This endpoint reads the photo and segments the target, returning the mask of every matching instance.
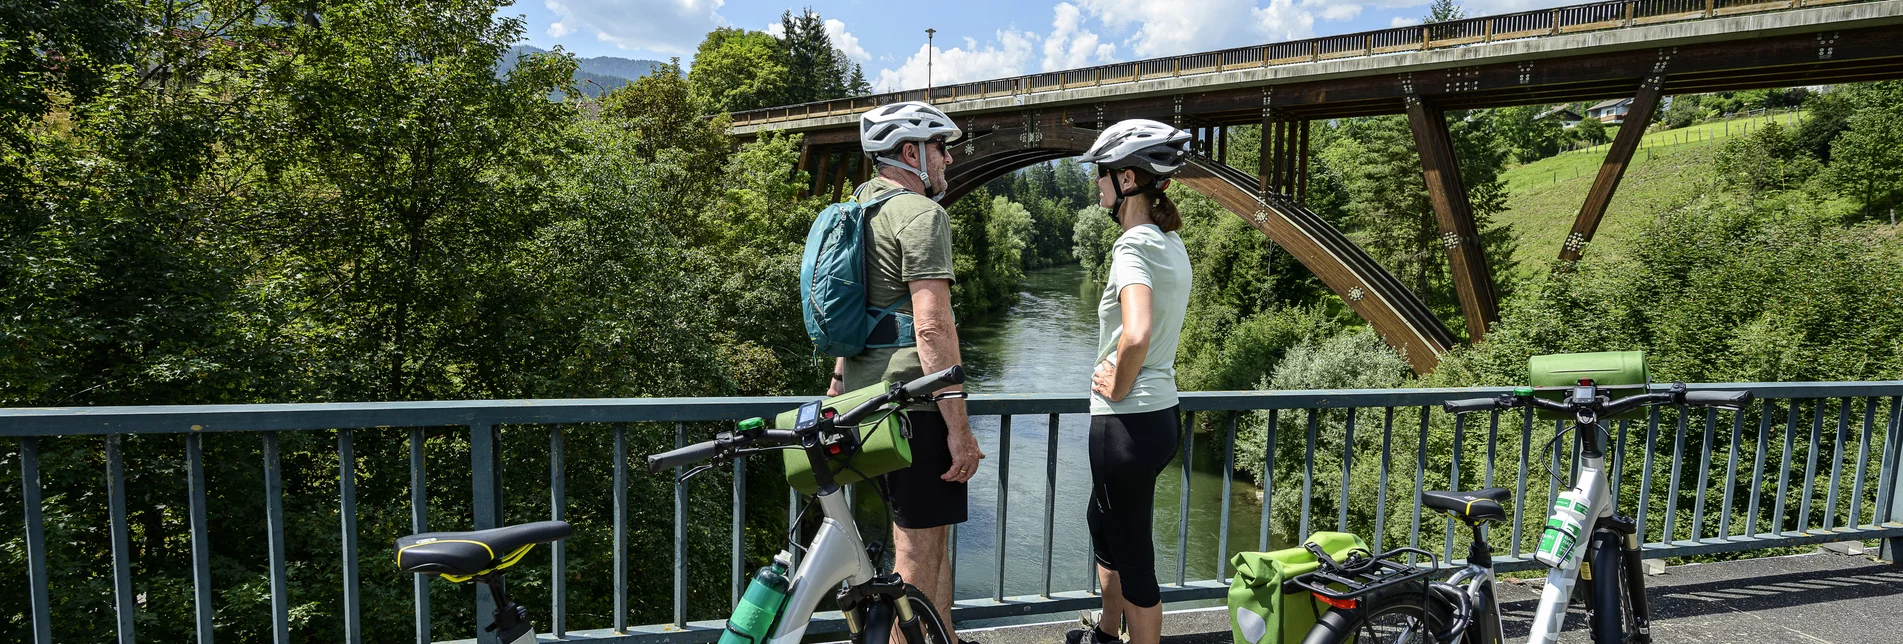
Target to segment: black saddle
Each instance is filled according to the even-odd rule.
[[[1511,499],[1511,490],[1495,487],[1472,491],[1425,491],[1421,493],[1421,502],[1424,507],[1442,511],[1470,523],[1507,520],[1507,513],[1501,504]]]
[[[573,532],[571,527],[566,521],[543,521],[484,530],[457,532],[432,532],[406,536],[397,540],[397,565],[404,572],[442,575],[448,578],[465,578],[514,565],[534,544],[563,540]]]

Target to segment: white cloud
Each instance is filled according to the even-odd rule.
[[[1044,39],[1042,69],[1046,71],[1077,68],[1112,61],[1116,46],[1112,43],[1102,43],[1096,34],[1082,27],[1083,17],[1077,6],[1064,1],[1054,7],[1053,31]]]
[[[860,44],[858,38],[846,31],[846,27],[842,20],[828,19],[824,21],[826,32],[834,48],[844,52],[849,57],[856,60],[865,61],[870,60],[870,55]],[[782,33],[785,28],[781,27]]]
[[[1358,4],[1329,4],[1324,6],[1319,16],[1322,20],[1331,21],[1341,21],[1350,20],[1358,16],[1364,8]]]
[[[1260,34],[1255,41],[1285,41],[1307,38],[1314,35],[1315,14],[1303,8],[1295,6],[1291,0],[1271,0],[1267,6],[1256,8],[1253,12],[1256,24]]]
[[[707,32],[727,23],[717,12],[725,0],[545,0],[546,7],[559,18],[547,30],[552,38],[577,33],[592,33],[599,39],[623,49],[652,51],[667,54],[691,54]]]
[[[775,38],[784,39],[786,34],[784,24],[776,21],[769,24],[764,30]]]
[[[1261,18],[1253,0],[1081,0],[1081,8],[1114,33],[1135,29],[1124,41],[1135,56],[1148,58],[1236,46],[1257,39],[1254,28]],[[1271,0],[1273,4],[1288,5],[1290,0]]]
[[[1400,17],[1391,18],[1390,25],[1391,28],[1395,28],[1413,26],[1421,24],[1422,20],[1418,18]]]
[[[955,47],[948,50],[935,48],[930,51],[930,83],[935,86],[1023,75],[1039,37],[1035,33],[1003,30],[996,33],[995,41],[980,46],[975,39],[965,37],[965,47]],[[928,49],[924,44],[897,69],[881,69],[874,86],[883,91],[924,88],[927,83]]]

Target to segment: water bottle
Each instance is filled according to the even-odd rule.
[[[1577,487],[1559,495],[1553,507],[1553,511],[1543,532],[1535,554],[1536,559],[1547,566],[1557,568],[1566,564],[1584,529],[1590,509],[1585,492]]]
[[[759,569],[750,583],[720,639],[718,644],[761,644],[765,641],[787,598],[789,585],[787,571],[791,557],[790,553],[783,551],[774,558],[773,564]]]

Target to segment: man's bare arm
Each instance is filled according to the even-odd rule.
[[[933,373],[962,363],[950,297],[950,280],[936,279],[907,282],[911,295],[918,354],[924,373]],[[969,427],[965,403],[962,399],[940,401],[938,406],[945,419],[949,432],[948,441],[953,461],[951,469],[943,474],[942,478],[949,481],[964,482],[970,480],[983,456]],[[943,391],[961,390],[962,386],[951,386]]]

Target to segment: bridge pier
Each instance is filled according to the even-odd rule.
[[[1442,239],[1449,258],[1450,270],[1467,328],[1469,342],[1481,342],[1489,326],[1499,318],[1494,282],[1483,249],[1442,109],[1427,105],[1419,96],[1409,95],[1405,99],[1407,116],[1421,155],[1422,168]]]
[[[1565,240],[1558,257],[1563,261],[1572,262],[1580,260],[1584,246],[1591,241],[1628,164],[1637,149],[1650,121],[1662,99],[1663,67],[1668,56],[1661,54],[1660,72],[1649,76],[1642,81],[1621,127],[1612,144],[1570,232]]]
[[[1298,203],[1304,203],[1307,182],[1309,121],[1266,109],[1261,124],[1262,130],[1259,175],[1259,190],[1264,195],[1278,195]]]

